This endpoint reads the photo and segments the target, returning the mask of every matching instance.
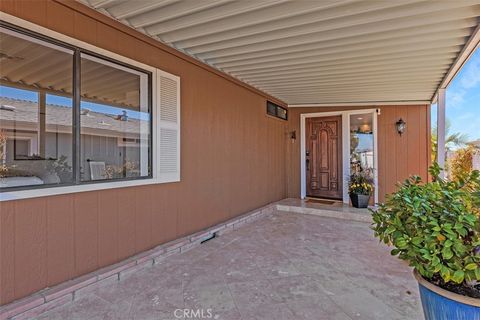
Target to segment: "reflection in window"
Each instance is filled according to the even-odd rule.
[[[0,28],[0,192],[7,188],[81,183],[102,180],[143,178],[152,176],[151,163],[151,115],[149,94],[151,77],[149,73],[98,57],[82,53],[81,49],[64,44],[50,43],[48,39],[42,40],[14,31],[9,26]],[[73,88],[79,88],[80,101],[73,100]],[[80,74],[80,82],[73,77],[75,68]]]
[[[109,62],[82,53],[81,66],[81,134],[81,181],[98,180],[125,179],[149,176],[151,171],[149,162],[150,146],[150,113],[148,101],[148,75],[144,73]]]
[[[366,172],[373,173],[374,163],[374,147],[373,124],[372,113],[368,113],[366,114],[356,114],[350,115],[350,167],[351,173],[360,172]]]
[[[26,37],[5,29],[0,29],[0,68],[1,72],[0,89],[0,188],[68,183],[72,183],[72,93],[73,51]]]

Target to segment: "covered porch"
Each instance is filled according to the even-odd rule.
[[[368,222],[357,219],[352,215],[367,215],[364,210],[342,209],[338,205],[333,208],[324,205],[300,203],[294,198],[276,203],[273,210],[249,220],[231,230],[219,232],[217,237],[167,257],[160,256],[132,270],[126,269],[90,285],[80,286],[73,292],[74,300],[59,307],[43,308],[43,313],[34,310],[28,311],[17,319],[55,319],[181,319],[196,314],[213,319],[237,320],[241,319],[276,320],[308,319],[315,320],[344,320],[423,319],[417,286],[410,269],[406,264],[391,256],[388,249],[372,237]],[[340,209],[345,215],[337,215]]]
[[[445,89],[479,44],[480,0],[467,1],[329,1],[202,1],[58,0],[0,1],[2,42],[10,39],[10,46],[2,46],[2,67],[0,129],[8,131],[0,165],[19,162],[28,166],[22,171],[13,163],[8,181],[0,186],[0,307],[1,319],[129,319],[188,318],[195,309],[217,319],[418,319],[422,318],[416,285],[409,267],[395,259],[372,235],[369,212],[350,207],[348,182],[356,165],[373,172],[372,206],[396,190],[396,183],[414,174],[428,181],[431,161],[431,105],[437,103],[438,163],[444,166]],[[34,92],[39,101],[9,96],[4,88]],[[64,158],[61,180],[52,163]],[[60,94],[65,100],[47,101],[47,94]],[[64,67],[63,81],[54,67],[60,61]],[[43,163],[38,173],[27,167],[34,162]],[[55,140],[48,140],[46,134],[57,130]],[[308,122],[317,118],[317,128]]]

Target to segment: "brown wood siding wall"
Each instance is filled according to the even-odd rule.
[[[410,105],[408,106],[380,106],[381,113],[378,117],[378,153],[379,201],[384,201],[385,195],[394,191],[397,182],[402,181],[410,175],[416,174],[428,179],[428,167],[430,163],[430,105]],[[375,107],[323,107],[289,108],[289,115],[288,132],[296,131],[297,140],[293,143],[287,143],[287,183],[288,189],[287,193],[289,197],[300,197],[300,115],[304,113],[329,112],[333,111],[363,109],[371,109]],[[395,122],[402,117],[407,123],[406,131],[401,137],[396,131]]]
[[[54,1],[11,1],[1,0],[0,5],[2,11],[103,48],[181,76],[182,125],[181,130],[181,182],[45,197],[16,201],[0,202],[0,303],[4,304],[39,290],[116,262],[141,251],[223,221],[286,196],[286,122],[265,116],[265,96],[187,59],[181,58],[144,39],[144,36],[134,37],[131,30],[91,10],[86,10],[79,4],[70,1],[67,6]]]

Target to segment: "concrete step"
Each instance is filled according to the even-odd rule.
[[[315,206],[303,204],[301,205],[277,204],[275,208],[279,211],[284,211],[305,214],[310,214],[324,217],[341,219],[345,220],[362,222],[367,223],[372,223],[372,219],[370,211],[367,209],[361,209],[344,206],[337,207],[333,206]]]

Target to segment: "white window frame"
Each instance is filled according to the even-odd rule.
[[[160,175],[158,162],[159,160],[159,132],[160,116],[158,100],[158,84],[159,74],[166,75],[177,80],[178,86],[178,129],[180,130],[180,78],[174,75],[167,73],[152,66],[147,65],[134,60],[65,35],[2,12],[2,20],[6,22],[45,36],[50,37],[83,49],[144,70],[152,73],[152,111],[152,178],[133,180],[104,182],[100,183],[83,184],[64,186],[54,186],[42,188],[36,188],[32,185],[32,189],[7,191],[0,192],[0,202],[5,201],[15,200],[81,192],[138,186],[165,183],[176,182],[180,181],[180,131],[178,137],[178,176],[165,178]]]
[[[343,203],[348,204],[349,202],[348,185],[348,178],[350,175],[350,115],[371,113],[373,121],[374,147],[374,204],[378,203],[378,139],[377,134],[378,132],[377,117],[379,109],[358,109],[354,110],[326,112],[305,113],[300,115],[301,144],[300,157],[300,182],[300,191],[301,199],[306,199],[306,158],[305,154],[306,148],[306,140],[305,131],[307,118],[337,116],[342,116],[342,168],[343,190],[342,197]]]

